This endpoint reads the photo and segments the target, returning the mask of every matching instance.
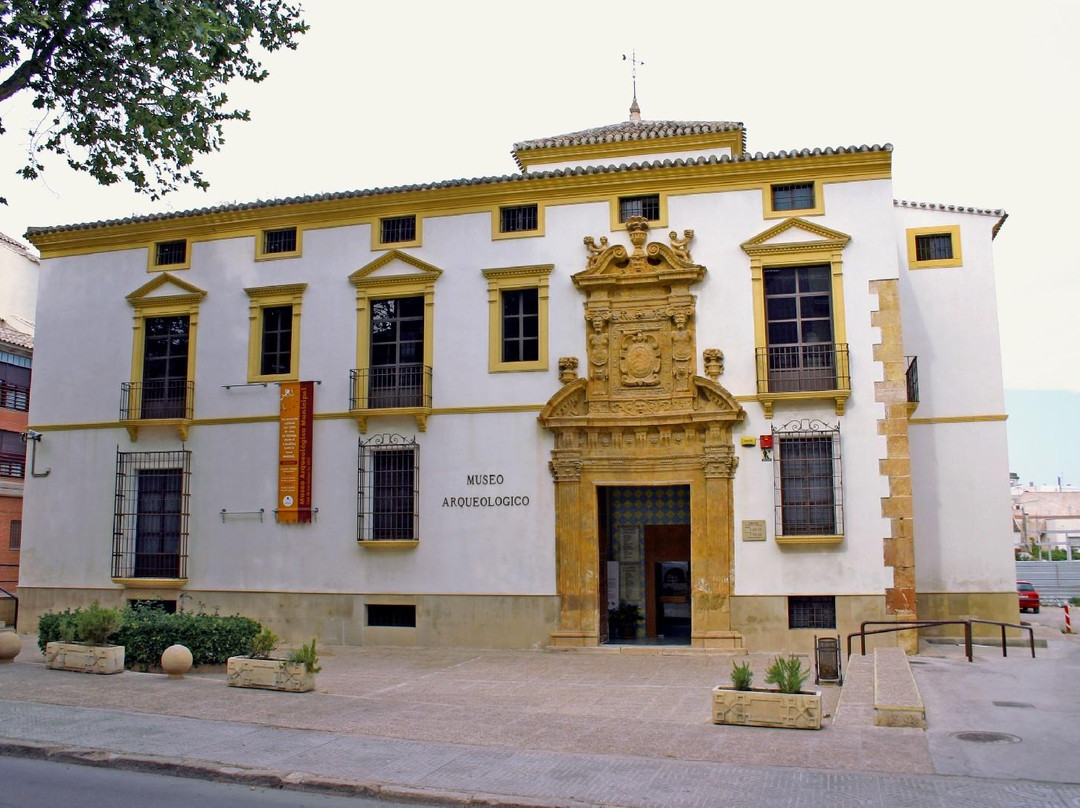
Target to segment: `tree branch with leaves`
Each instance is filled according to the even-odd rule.
[[[256,45],[265,52],[296,48],[298,37],[308,30],[299,6],[280,0],[0,0],[0,105],[20,92],[31,94],[33,108],[43,111],[41,120],[31,131],[27,164],[16,173],[31,181],[44,172],[44,153],[60,154],[74,171],[87,173],[104,186],[127,180],[136,191],[157,199],[187,183],[205,190],[209,184],[193,165],[197,156],[221,150],[224,121],[249,120],[248,110],[232,108],[223,86],[236,79],[259,83],[268,75],[253,50]]]

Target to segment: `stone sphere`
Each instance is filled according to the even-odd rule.
[[[21,641],[18,635],[13,631],[0,631],[0,663],[12,661],[21,651]]]
[[[168,674],[169,678],[180,678],[191,669],[193,662],[192,652],[186,647],[179,644],[175,644],[164,650],[161,659],[161,668]]]

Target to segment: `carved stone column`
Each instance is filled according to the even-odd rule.
[[[550,467],[554,479],[556,518],[555,530],[557,585],[560,602],[559,628],[551,634],[552,644],[558,646],[592,646],[599,644],[599,627],[597,623],[598,571],[598,550],[594,533],[596,521],[595,504],[589,507],[589,498],[584,495],[582,476],[582,458],[579,450],[553,449]]]
[[[692,520],[702,519],[705,530],[695,531],[691,547],[692,597],[692,645],[696,647],[737,649],[742,647],[742,636],[731,629],[730,599],[734,582],[733,568],[734,554],[733,479],[738,462],[728,431],[724,444],[706,449],[702,460],[704,467],[704,494],[702,503],[693,507]]]

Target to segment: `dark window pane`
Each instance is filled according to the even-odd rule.
[[[799,291],[803,293],[818,292],[831,292],[831,268],[827,265],[798,268],[798,279]]]
[[[538,230],[538,208],[536,204],[500,208],[500,231],[505,233]]]
[[[942,234],[932,234],[916,236],[916,260],[921,261],[953,259],[953,246],[951,232]]]
[[[267,254],[294,252],[297,248],[297,229],[294,227],[264,231],[264,237],[263,252]]]
[[[804,318],[827,318],[831,317],[831,310],[830,299],[828,295],[814,295],[810,296],[802,296],[800,302],[801,316]]]
[[[367,625],[378,627],[399,627],[416,628],[416,605],[367,604]]]
[[[642,195],[644,196],[621,197],[619,201],[619,209],[620,221],[624,222],[628,219],[635,216],[641,216],[649,220],[658,220],[660,216],[660,208],[659,195]]]
[[[830,343],[832,340],[831,323],[829,320],[816,320],[812,321],[804,321],[802,325],[802,344],[811,344]]]
[[[836,629],[836,621],[835,597],[802,597],[792,596],[788,598],[789,616],[789,629]]]
[[[766,301],[767,319],[771,321],[778,320],[792,320],[797,318],[797,305],[795,297],[768,297]]]
[[[534,361],[538,359],[539,342],[538,337],[539,322],[538,309],[538,289],[533,289],[506,290],[502,294],[503,315],[502,320],[502,361],[507,362]]]
[[[185,263],[186,257],[186,248],[187,244],[186,240],[174,240],[176,241],[160,242],[156,244],[155,265],[172,265]]]
[[[791,270],[766,270],[764,274],[765,289],[766,295],[793,294],[796,290],[796,273]]]
[[[780,475],[783,535],[830,535],[835,534],[832,435],[818,437],[780,438]]]
[[[11,520],[9,527],[9,550],[13,551],[17,551],[21,549],[21,520]]]
[[[263,332],[260,374],[265,375],[288,374],[291,370],[291,357],[293,306],[283,306],[267,307],[263,309]]]
[[[416,240],[416,215],[396,217],[381,219],[381,243],[395,243],[412,241]]]
[[[797,344],[799,341],[798,324],[795,322],[772,322],[768,324],[768,340],[770,345],[778,345]]]
[[[793,210],[814,208],[814,187],[813,183],[800,183],[796,184],[772,185],[772,201],[774,210]]]

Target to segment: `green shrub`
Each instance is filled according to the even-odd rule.
[[[123,626],[111,636],[111,641],[125,647],[125,666],[130,669],[147,670],[160,664],[161,653],[170,645],[182,644],[191,651],[194,665],[223,665],[230,656],[248,655],[251,651],[253,640],[262,627],[257,621],[241,616],[222,616],[200,612],[171,614],[147,604],[126,606],[122,611]],[[39,619],[39,647],[43,654],[49,641],[67,641],[65,637],[78,635],[74,628],[86,609],[42,614]]]
[[[745,691],[750,689],[753,678],[753,673],[748,662],[734,663],[731,675],[732,684],[735,690]]]
[[[117,633],[123,625],[123,617],[120,611],[116,609],[102,607],[95,601],[85,609],[80,611],[74,618],[75,635],[78,641],[87,643],[91,645],[107,645],[109,638]]]
[[[809,669],[804,669],[800,660],[796,656],[792,655],[786,659],[778,656],[767,669],[765,679],[766,683],[775,684],[780,692],[790,694],[799,693],[810,674]]]
[[[251,650],[249,656],[255,659],[269,659],[271,654],[276,648],[279,640],[278,636],[268,629],[263,629],[253,638]]]
[[[1080,606],[1080,597],[1074,597],[1070,598],[1069,602],[1071,606]]]
[[[316,674],[320,672],[321,668],[318,664],[318,655],[316,651],[316,640],[314,637],[310,644],[304,644],[298,649],[290,653],[288,660],[290,662],[304,663],[308,673]]]

